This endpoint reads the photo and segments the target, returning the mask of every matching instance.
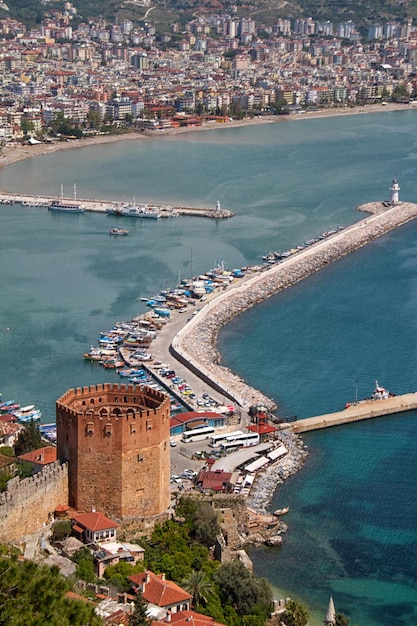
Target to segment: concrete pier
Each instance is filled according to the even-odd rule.
[[[118,202],[114,201],[89,198],[89,199],[69,197],[59,197],[43,195],[14,194],[3,191],[0,194],[0,203],[5,204],[19,203],[27,206],[36,207],[48,207],[52,201],[57,201],[62,200],[67,203],[72,203],[76,202],[83,206],[85,212],[93,212],[106,213],[107,209],[118,209],[126,202]],[[216,219],[223,219],[233,217],[233,212],[227,209],[191,207],[164,205],[137,202],[138,205],[147,204],[153,207],[159,211],[162,217],[172,217],[181,215],[188,216],[206,217]]]
[[[293,432],[298,434],[345,424],[409,411],[417,409],[417,392],[396,396],[385,399],[371,400],[354,404],[342,411],[309,418],[302,419],[285,426],[290,428]]]

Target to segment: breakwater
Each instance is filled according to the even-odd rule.
[[[390,205],[386,203],[376,202],[368,205],[361,205],[358,210],[375,213],[341,231],[298,252],[286,259],[230,288],[205,305],[179,332],[174,338],[171,344],[171,352],[204,380],[209,380],[242,407],[247,409],[251,404],[264,404],[271,410],[276,408],[274,401],[246,385],[243,380],[228,369],[220,365],[221,357],[216,345],[219,330],[242,312],[298,282],[319,270],[417,217],[417,204],[405,202]]]
[[[385,399],[371,400],[354,404],[342,411],[304,419],[291,423],[290,425],[286,424],[286,428],[290,428],[295,433],[300,434],[306,432],[332,427],[345,424],[409,411],[417,409],[417,393],[410,393]]]
[[[0,194],[0,203],[5,204],[12,204],[16,203],[31,207],[49,207],[52,202],[62,201],[67,204],[72,203],[81,204],[85,212],[93,212],[106,213],[108,209],[113,210],[120,209],[124,203],[109,200],[60,197],[41,195],[14,194],[3,191]],[[152,203],[152,208],[158,211],[161,217],[174,217],[182,215],[184,216],[205,217],[217,219],[224,219],[233,217],[233,212],[218,206],[212,208],[208,207],[204,208],[166,205],[160,205]]]

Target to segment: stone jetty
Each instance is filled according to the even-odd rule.
[[[0,190],[0,204],[14,204],[16,203],[31,207],[49,207],[53,201],[57,201],[61,200],[67,203],[72,203],[76,202],[81,205],[86,212],[91,212],[106,213],[109,209],[114,210],[120,209],[125,203],[108,200],[103,200],[90,198],[60,197],[44,195],[12,194],[12,193]],[[152,203],[150,206],[158,210],[160,217],[168,217],[187,216],[202,217],[216,219],[226,219],[234,216],[233,212],[227,209],[220,207],[219,202],[215,207],[209,208],[162,205]],[[147,206],[147,203],[142,203],[138,202],[137,204]]]
[[[243,380],[228,369],[220,365],[221,357],[216,345],[219,330],[242,312],[298,282],[329,264],[345,256],[417,217],[417,203],[399,202],[394,205],[382,202],[376,202],[358,207],[359,210],[374,214],[292,255],[284,260],[229,288],[205,305],[180,331],[174,338],[171,344],[171,352],[190,369],[245,409],[254,404],[264,404],[270,411],[276,408],[274,401],[246,385]]]

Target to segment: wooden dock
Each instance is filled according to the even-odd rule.
[[[323,415],[299,420],[292,423],[289,426],[294,433],[302,433],[341,425],[350,423],[409,411],[417,409],[417,392],[391,397],[390,398],[377,400],[371,400],[350,405],[350,407],[338,412]]]

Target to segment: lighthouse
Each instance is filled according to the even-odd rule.
[[[398,204],[399,202],[399,194],[400,188],[397,180],[395,179],[394,179],[390,188],[391,195],[390,202],[391,205]]]

